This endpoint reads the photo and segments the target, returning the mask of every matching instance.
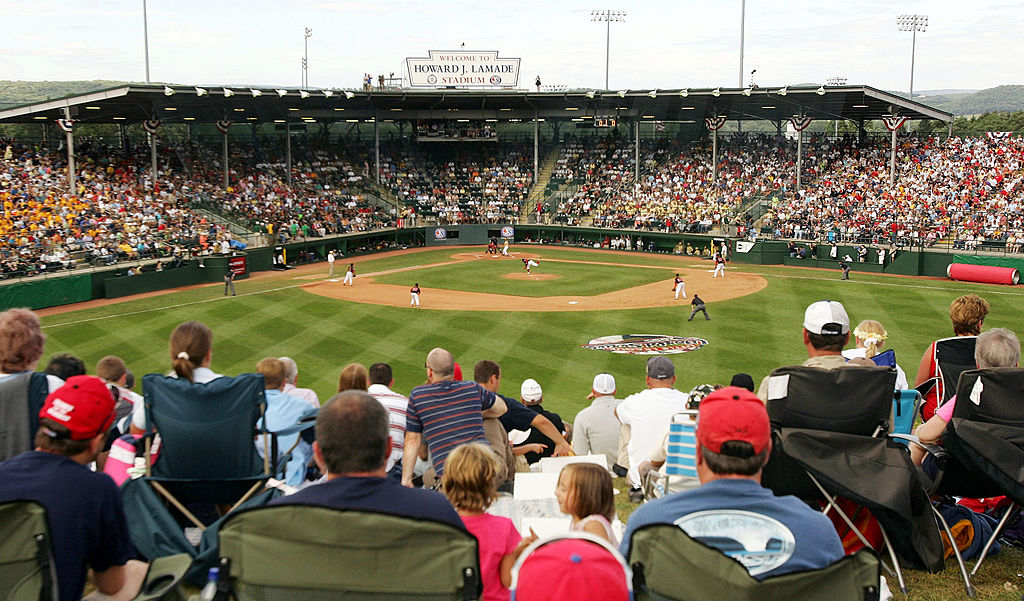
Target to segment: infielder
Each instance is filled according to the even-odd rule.
[[[509,244],[507,238],[506,240],[505,238],[504,243],[502,250],[502,255],[505,256],[509,256],[508,252]]]
[[[410,290],[411,296],[410,306],[420,307],[420,301],[419,297],[421,290],[417,282]]]
[[[527,271],[528,275],[531,274],[531,268],[534,267],[539,266],[539,262],[531,258],[532,259],[521,259],[524,264],[524,268]]]
[[[329,277],[333,277],[334,273],[334,266],[336,258],[333,250],[330,250],[327,256],[327,260],[329,265]]]
[[[716,264],[716,266],[713,274],[713,278],[718,277],[721,273],[721,277],[725,277],[724,271],[725,265],[725,260],[722,254],[720,252],[715,255],[714,259]]]
[[[347,270],[343,281],[343,285],[350,285],[350,286],[354,285],[354,263],[350,263],[350,265]]]
[[[679,299],[680,295],[682,295],[682,298],[686,299],[687,297],[685,293],[685,283],[678,272],[675,274],[674,285],[673,290],[675,294],[675,300]]]

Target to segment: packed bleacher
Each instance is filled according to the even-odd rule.
[[[410,386],[420,375],[394,374],[388,362],[346,365],[329,400],[297,385],[299,366],[289,357],[253,359],[254,373],[219,375],[212,364],[214,332],[198,321],[182,322],[169,337],[170,375],[147,374],[141,397],[125,360],[109,354],[92,366],[68,353],[57,355],[37,374],[45,342],[37,316],[24,308],[0,312],[0,535],[0,549],[24,536],[33,500],[48,510],[59,598],[78,598],[87,580],[99,593],[132,595],[146,576],[147,565],[168,569],[159,559],[179,551],[172,563],[195,585],[227,591],[355,590],[405,595],[432,590],[443,598],[500,597],[547,600],[573,590],[594,598],[626,600],[632,582],[664,594],[679,586],[672,574],[693,563],[721,568],[687,572],[692,590],[753,587],[767,578],[790,575],[796,587],[846,587],[890,600],[889,584],[904,586],[903,569],[940,571],[949,557],[979,560],[1024,537],[1013,524],[995,546],[982,545],[1000,536],[999,515],[1020,516],[1021,484],[998,476],[998,466],[1020,460],[1019,427],[1005,420],[1021,410],[1009,391],[1024,383],[1019,339],[1007,328],[981,329],[990,305],[975,294],[954,299],[949,312],[954,338],[944,337],[948,324],[932,324],[937,340],[926,350],[913,385],[933,395],[923,404],[886,345],[889,334],[877,320],[865,319],[855,326],[840,302],[813,301],[793,331],[802,331],[808,359],[764,375],[759,388],[739,363],[731,380],[678,391],[674,362],[665,356],[650,357],[644,375],[596,373],[585,408],[573,417],[546,410],[543,383],[526,378],[512,398],[498,394],[502,367],[485,358],[464,369],[441,347],[425,353],[426,384]],[[378,570],[357,570],[341,579],[302,569],[311,551],[328,564],[344,566],[367,553],[369,544],[378,560],[396,554],[414,562],[403,579],[377,577]],[[613,480],[621,477],[634,510],[620,522]],[[978,371],[951,353],[954,346],[971,357]],[[888,437],[912,434],[909,449]],[[26,545],[28,564],[45,555]],[[939,530],[953,526],[958,536],[943,540]],[[947,384],[952,369],[959,369],[960,386]],[[887,558],[885,577],[879,579],[879,554]],[[825,484],[801,488],[808,475]]]

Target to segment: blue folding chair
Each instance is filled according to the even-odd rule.
[[[658,498],[668,494],[698,487],[699,483],[696,465],[697,444],[695,434],[697,410],[688,410],[674,415],[668,431],[665,465],[660,472],[651,472],[645,487],[645,498]]]

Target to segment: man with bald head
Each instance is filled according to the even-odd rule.
[[[438,482],[442,476],[447,456],[456,446],[471,442],[487,443],[483,425],[483,417],[498,417],[505,413],[506,405],[501,399],[475,382],[454,380],[454,358],[450,352],[441,348],[435,348],[428,354],[425,366],[428,383],[414,388],[410,393],[403,453],[402,484],[412,486],[413,471],[420,443],[426,441]]]
[[[313,447],[314,460],[326,475],[326,482],[304,488],[295,494],[277,499],[271,504],[302,504],[344,509],[375,511],[396,515],[440,521],[464,529],[461,519],[444,496],[434,491],[408,489],[401,487],[394,478],[387,477],[385,466],[391,447],[388,410],[368,393],[358,390],[349,390],[337,394],[324,404],[317,417]]]

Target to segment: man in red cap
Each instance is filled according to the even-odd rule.
[[[761,579],[769,576],[824,567],[842,558],[845,552],[830,520],[792,496],[777,497],[759,483],[771,449],[771,430],[768,416],[762,401],[746,389],[731,386],[716,391],[704,398],[700,405],[696,433],[698,477],[702,485],[698,488],[675,493],[643,505],[631,515],[621,546],[622,554],[627,557],[632,533],[644,525],[656,523],[676,524],[694,538],[719,549],[744,564],[752,576]]]
[[[0,502],[23,500],[36,501],[46,509],[61,601],[71,601],[80,599],[89,569],[97,589],[118,599],[134,597],[145,574],[145,563],[130,560],[134,555],[119,490],[108,475],[91,471],[88,466],[103,448],[106,436],[114,420],[115,401],[105,383],[99,378],[88,376],[73,376],[61,387],[49,395],[39,415],[40,425],[35,437],[35,450],[23,453],[0,464]]]

